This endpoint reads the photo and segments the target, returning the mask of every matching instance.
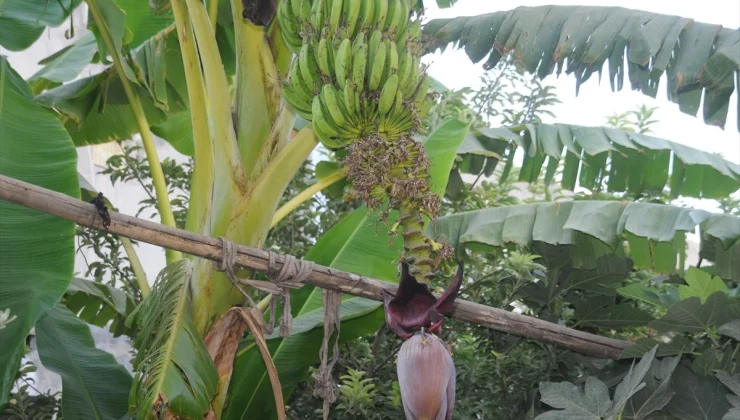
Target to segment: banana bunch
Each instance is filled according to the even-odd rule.
[[[418,54],[421,28],[419,20],[409,22],[409,0],[302,0],[281,0],[278,10],[278,19],[286,42],[298,53],[283,86],[284,95],[288,103],[304,118],[313,122],[314,130],[324,145],[330,148],[340,148],[372,132],[379,132],[390,140],[397,139],[403,134],[418,127],[419,120],[425,116],[433,104],[433,99],[429,92],[431,81],[422,68]]]

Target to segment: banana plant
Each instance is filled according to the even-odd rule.
[[[421,59],[426,52],[455,41],[477,62],[489,54],[488,66],[515,50],[524,70],[547,76],[568,57],[568,69],[582,81],[609,57],[611,75],[620,76],[625,46],[629,46],[630,79],[648,94],[666,69],[673,101],[695,114],[703,91],[705,121],[723,123],[740,63],[730,49],[738,33],[684,19],[621,9],[547,6],[471,18],[431,21],[422,29],[422,0],[155,0],[146,5],[129,0],[93,0],[65,2],[32,0],[0,2],[0,45],[14,52],[28,47],[46,27],[62,24],[76,6],[87,5],[90,32],[44,60],[42,69],[25,81],[0,56],[0,173],[79,198],[75,148],[140,136],[151,169],[161,223],[175,226],[154,138],[155,134],[195,160],[186,229],[260,248],[276,220],[333,182],[346,178],[364,203],[317,242],[306,258],[322,265],[396,282],[399,257],[409,262],[411,274],[423,283],[445,272],[463,247],[499,247],[509,243],[550,248],[552,258],[568,252],[570,279],[578,277],[583,283],[563,287],[604,287],[596,279],[617,277],[633,263],[674,273],[686,232],[700,226],[706,242],[704,253],[735,280],[731,257],[740,249],[737,218],[659,205],[592,202],[495,209],[437,218],[441,199],[456,173],[489,170],[501,159],[511,168],[516,147],[527,151],[520,180],[534,182],[547,161],[546,183],[557,181],[569,188],[595,186],[607,179],[610,190],[636,192],[662,190],[668,182],[676,196],[716,197],[739,189],[738,165],[660,139],[611,129],[540,124],[484,129],[450,118],[430,127],[423,123],[438,98]],[[0,201],[0,313],[10,312],[0,331],[0,409],[7,400],[30,328],[41,328],[48,337],[40,345],[61,341],[72,350],[67,360],[40,349],[51,368],[64,374],[87,369],[115,373],[120,389],[107,393],[106,402],[76,399],[81,389],[96,384],[87,376],[64,382],[64,396],[91,418],[118,418],[126,412],[139,418],[155,418],[155,411],[179,418],[274,418],[276,414],[266,368],[251,338],[243,341],[229,370],[218,371],[202,344],[212,325],[244,298],[209,260],[167,251],[167,265],[142,303],[134,305],[114,291],[97,288],[73,278],[74,224]],[[292,292],[293,334],[288,337],[270,336],[267,342],[286,397],[318,361],[323,310],[320,290],[307,286]],[[80,361],[78,349],[91,346],[83,324],[74,319],[92,323],[113,320],[116,332],[133,336],[137,352],[134,378],[127,377],[107,356]],[[327,181],[296,196],[287,207],[277,208],[288,183],[318,145],[346,156]],[[340,310],[343,341],[374,331],[384,322],[382,303],[345,295]],[[104,65],[101,73],[79,77],[90,63]],[[632,250],[625,264],[624,241]],[[441,8],[455,2],[438,0]],[[555,176],[563,162],[562,180]]]

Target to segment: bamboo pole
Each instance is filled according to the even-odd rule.
[[[535,318],[463,300],[456,300],[449,316],[456,319],[488,327],[493,329],[536,340],[594,357],[617,359],[622,351],[629,346],[628,342],[599,336],[576,330]],[[216,261],[221,259],[222,249],[217,239],[110,211],[111,222],[107,232]],[[94,206],[66,195],[5,176],[0,174],[0,199],[52,214],[90,228],[105,230]],[[305,282],[314,286],[374,300],[382,301],[383,289],[395,293],[398,285],[322,266],[316,264]],[[238,245],[237,250],[236,265],[242,268],[266,272],[269,262],[269,253],[264,250]],[[284,257],[280,255],[277,259],[278,267],[283,263]]]

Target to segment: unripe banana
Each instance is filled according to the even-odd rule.
[[[413,57],[409,51],[404,51],[401,55],[398,66],[399,82],[399,86],[404,86],[408,79],[411,73],[411,67],[413,64]]]
[[[310,23],[312,7],[312,0],[301,0],[301,6],[300,11],[298,15],[299,20],[302,26],[304,26]]]
[[[343,99],[348,112],[352,117],[353,120],[358,120],[359,118],[358,110],[355,106],[354,95],[355,97],[355,90],[353,87],[353,83],[346,83],[342,93],[343,93]]]
[[[290,2],[291,10],[293,15],[296,19],[299,27],[301,25],[300,18],[302,2],[302,0],[289,0]]]
[[[280,27],[280,32],[289,48],[294,52],[299,51],[302,43],[299,33],[300,33],[300,26],[296,18],[292,15],[292,11],[288,0],[281,0],[277,11],[277,15]]]
[[[395,100],[398,86],[398,74],[391,74],[388,78],[384,85],[379,99],[378,106],[379,111],[381,116],[385,116],[390,110]]]
[[[385,26],[388,10],[388,0],[375,0],[375,15],[374,20],[376,28],[382,30]],[[372,0],[366,0],[369,1],[374,1]]]
[[[408,24],[405,29],[399,33],[396,40],[400,46],[408,48],[409,43],[417,42],[420,38],[421,34],[421,21],[417,19]]]
[[[407,0],[400,0],[401,6],[400,21],[395,33],[397,38],[400,34],[400,33],[404,32],[409,22],[409,18],[410,10]]]
[[[399,57],[397,47],[395,41],[387,41],[388,47],[388,73],[391,74],[397,73],[399,65]]]
[[[431,78],[425,74],[422,78],[414,94],[413,101],[415,106],[418,107],[420,106],[422,101],[426,98],[429,88],[431,84]]]
[[[367,45],[363,41],[359,46],[357,52],[353,54],[352,62],[352,83],[355,89],[361,92],[366,89],[365,83],[366,69],[368,57]]]
[[[311,104],[301,97],[296,91],[295,87],[290,84],[286,83],[283,86],[283,93],[289,105],[303,118],[308,120],[312,120]]]
[[[351,50],[351,41],[345,38],[340,44],[335,56],[335,74],[337,82],[343,90],[347,79],[351,70],[351,61],[352,57]]]
[[[299,55],[299,65],[301,76],[306,87],[307,87],[314,95],[320,85],[320,76],[318,73],[319,69],[312,51],[311,43],[305,42],[301,48]]]
[[[323,38],[319,41],[316,53],[317,55],[317,63],[322,73],[327,77],[331,78],[332,74],[332,70],[330,64],[330,55],[327,38]]]
[[[339,28],[340,20],[342,16],[343,8],[343,0],[331,0],[331,7],[329,17],[329,29],[331,34],[335,34]]]
[[[363,0],[344,0],[344,22],[347,27],[347,36],[351,38],[355,36],[355,31],[358,26],[360,22],[359,18]]]
[[[320,34],[323,27],[324,27],[326,20],[326,0],[313,0],[313,3],[311,7],[311,25],[316,34]]]
[[[373,91],[377,90],[379,88],[385,68],[387,54],[386,53],[386,42],[381,42],[373,54],[371,49],[369,58],[372,62],[372,66],[369,68],[368,85],[368,90]]]
[[[394,38],[398,27],[400,23],[400,19],[402,14],[401,5],[401,0],[387,0],[388,10],[385,24],[384,25],[384,32],[391,34]]]
[[[382,32],[378,30],[372,31],[372,33],[368,41],[368,54],[375,54],[379,45],[382,41]],[[372,61],[372,55],[369,60]]]
[[[300,68],[298,63],[294,61],[294,63],[289,71],[289,79],[290,83],[294,88],[299,96],[307,103],[311,103],[313,96],[313,91],[306,84],[303,80],[301,75]]]
[[[360,24],[361,25],[360,30],[364,31],[372,27],[374,21],[375,11],[375,0],[362,0],[362,4],[360,14],[361,19]]]
[[[334,121],[340,128],[348,125],[347,116],[345,116],[346,110],[343,111],[340,105],[340,99],[337,94],[336,90],[332,84],[326,84],[322,86],[321,95],[325,107]]]
[[[334,121],[330,121],[330,116],[324,114],[321,103],[320,95],[316,95],[313,99],[312,104],[312,115],[314,126],[320,129],[321,132],[326,133],[330,137],[339,138],[339,131],[333,122]]]

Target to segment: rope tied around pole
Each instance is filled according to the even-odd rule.
[[[332,375],[332,370],[338,359],[339,353],[339,348],[338,344],[340,329],[340,317],[341,293],[326,289],[322,289],[322,295],[324,307],[324,332],[322,344],[320,351],[320,364],[319,371],[313,375],[314,383],[314,395],[323,398],[323,419],[327,420],[329,416],[329,411],[330,405],[336,401],[338,394]],[[329,340],[336,329],[336,337],[334,342],[331,361],[328,361],[328,352]]]
[[[239,278],[234,271],[237,253],[236,244],[223,237],[218,238],[223,248],[221,260],[214,261],[216,270],[224,272],[229,280],[246,299],[250,306],[257,309],[257,305],[252,298],[241,286],[243,285],[253,287],[271,294],[270,303],[270,323],[263,326],[267,334],[273,333],[275,322],[275,315],[278,299],[282,305],[282,316],[280,320],[280,336],[285,337],[290,336],[292,324],[292,318],[290,302],[290,289],[302,288],[304,282],[313,270],[315,263],[298,259],[292,256],[286,256],[279,271],[277,269],[277,263],[278,255],[268,250],[269,261],[267,275],[272,281],[264,281]]]

